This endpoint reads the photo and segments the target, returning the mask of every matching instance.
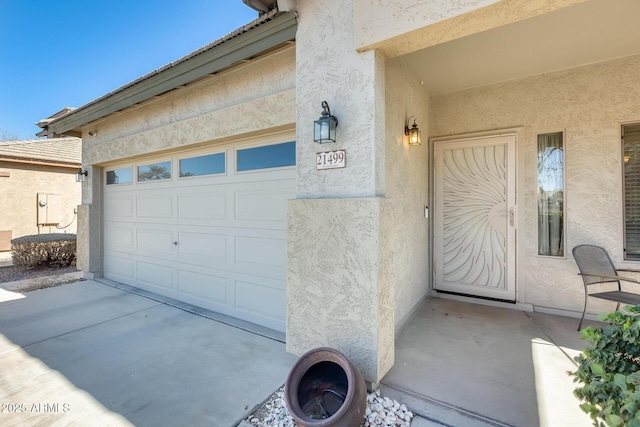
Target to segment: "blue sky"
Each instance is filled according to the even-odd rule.
[[[193,51],[257,18],[257,12],[243,4],[242,0],[160,0],[152,1],[130,0],[0,0],[0,136],[3,131],[15,134],[21,139],[34,139],[39,129],[34,123],[55,113],[66,106],[79,107],[129,82]]]

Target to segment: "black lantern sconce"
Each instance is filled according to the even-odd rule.
[[[421,136],[420,131],[416,123],[416,116],[412,116],[407,120],[407,124],[405,126],[404,133],[409,137],[408,141],[411,146],[421,145]],[[408,124],[413,118],[413,124],[410,129]]]
[[[80,169],[79,170],[76,174],[76,182],[85,182],[86,178],[88,175],[88,171]]]
[[[324,100],[322,103],[323,111],[321,116],[318,120],[314,121],[314,141],[321,144],[324,143],[336,142],[336,130],[338,123],[338,121],[336,117],[332,115],[328,103]]]

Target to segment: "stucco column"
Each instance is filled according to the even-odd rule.
[[[326,346],[338,349],[355,363],[368,381],[378,382],[393,364],[394,350],[393,285],[385,267],[388,251],[384,232],[389,221],[384,194],[384,83],[385,59],[374,51],[359,53],[353,47],[352,5],[350,0],[330,0],[319,2],[302,0],[296,3],[299,18],[296,45],[297,149],[298,199],[290,201],[288,211],[287,350],[295,354],[301,354],[315,347]],[[313,141],[313,122],[322,114],[321,101],[327,101],[333,113],[339,120],[336,143],[319,145]],[[316,153],[333,150],[346,150],[346,167],[341,169],[316,170]]]
[[[77,268],[83,271],[86,277],[90,278],[97,277],[101,277],[102,261],[101,253],[102,249],[102,239],[101,214],[102,210],[100,193],[102,180],[102,167],[93,166],[87,168],[89,173],[86,180],[83,184],[82,193],[82,204],[78,206],[77,252]]]

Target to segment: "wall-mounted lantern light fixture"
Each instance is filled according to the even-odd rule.
[[[79,170],[76,175],[76,182],[85,182],[86,178],[88,175],[88,171],[80,169]]]
[[[336,142],[336,128],[338,124],[338,121],[336,117],[332,115],[327,102],[323,101],[322,103],[323,111],[321,116],[318,120],[314,121],[314,141],[321,144],[324,143]]]
[[[410,145],[421,145],[421,138],[420,131],[416,123],[416,117],[411,115],[407,121],[404,132],[409,138],[408,141]],[[413,124],[410,129],[408,124],[411,120],[413,118]]]

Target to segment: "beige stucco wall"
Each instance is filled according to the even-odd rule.
[[[384,58],[372,51],[360,54],[353,50],[353,27],[351,19],[351,0],[328,0],[321,2],[305,0],[297,2],[298,24],[296,43],[296,70],[298,163],[298,193],[301,198],[320,197],[369,197],[384,194]],[[322,113],[321,103],[326,100],[338,120],[337,143],[319,145],[313,142],[313,121],[318,119]],[[316,171],[316,152],[345,149],[347,153],[347,168],[328,171]]]
[[[473,132],[510,128],[523,126],[523,137],[518,142],[518,188],[521,204],[518,208],[518,293],[520,301],[542,307],[566,310],[582,311],[583,287],[570,251],[575,245],[586,243],[600,245],[606,248],[617,265],[637,268],[637,263],[622,262],[623,201],[622,194],[621,123],[640,121],[640,55],[601,63],[431,98],[431,136],[458,135]],[[536,203],[537,179],[536,134],[556,131],[565,131],[565,157],[566,257],[550,258],[537,256],[537,207]],[[590,305],[590,312],[615,308],[610,304]]]
[[[291,127],[295,121],[295,50],[293,45],[265,57],[256,59],[174,91],[136,107],[92,124],[83,129],[83,162],[88,165],[102,164],[116,160],[167,150],[226,141],[231,138],[285,126]],[[94,130],[98,132],[94,138],[85,133]]]
[[[385,58],[374,51],[359,53],[354,50],[351,0],[329,0],[322,2],[303,0],[296,2],[298,25],[296,41],[296,114],[298,189],[297,200],[290,202],[288,217],[287,336],[287,351],[298,355],[320,345],[333,347],[341,351],[356,364],[368,381],[377,382],[393,366],[394,350],[394,292],[390,253],[393,241],[389,237],[391,215],[385,197]],[[336,143],[320,145],[313,142],[313,123],[322,113],[321,103],[326,100],[339,121]],[[316,170],[316,152],[346,149],[346,167],[342,169]],[[302,310],[312,303],[320,303],[328,310]]]
[[[77,224],[74,212],[81,199],[81,185],[75,181],[76,169],[0,161],[0,171],[9,173],[10,177],[0,177],[0,199],[2,203],[2,213],[0,217],[0,230],[13,230],[12,238],[39,233],[37,222],[37,193],[61,194],[62,220],[59,227],[70,225],[63,230],[59,230],[54,227],[41,227],[41,233],[58,232],[76,233]]]
[[[380,232],[391,219],[386,198],[343,198],[338,199],[298,199],[289,201],[287,245],[288,264],[287,283],[287,351],[300,354],[317,347],[332,347],[346,355],[360,370],[368,381],[378,382],[394,363],[393,289],[388,285],[391,259],[386,257],[388,240]]]
[[[94,278],[92,277],[101,276],[102,262],[102,245],[103,241],[102,230],[102,212],[100,208],[103,169],[98,166],[88,167],[88,175],[86,179],[82,184],[83,188],[82,193],[82,204],[78,206],[77,257],[77,268],[85,272],[87,277]],[[93,202],[95,196],[96,203]]]
[[[427,294],[429,287],[428,221],[423,212],[428,203],[428,155],[429,97],[420,82],[413,77],[400,59],[393,59],[386,62],[385,81],[385,190],[385,194],[392,217],[383,233],[390,241],[389,248],[382,256],[391,260],[388,267],[394,289],[394,312],[396,330],[403,326],[414,309]],[[409,146],[403,130],[410,116],[416,116],[416,123],[422,131],[423,144],[419,146]]]
[[[580,3],[587,0],[468,0],[454,1],[444,0],[409,2],[401,0],[385,0],[374,2],[367,0],[353,0],[354,47],[360,51],[376,49],[387,57],[394,57],[413,52],[424,48],[512,23]],[[343,9],[343,13],[350,12]]]

